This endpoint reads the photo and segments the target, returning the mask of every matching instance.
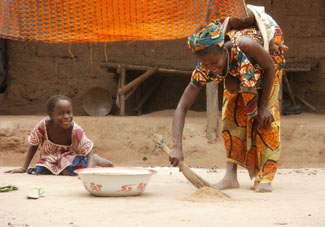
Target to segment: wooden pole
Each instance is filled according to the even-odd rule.
[[[136,91],[137,87],[134,88],[125,95],[125,101]]]
[[[136,104],[135,106],[139,106],[137,105],[141,102],[142,98],[141,99],[142,95],[142,91],[140,88],[136,90],[135,96]],[[141,108],[137,111],[137,115],[141,115],[142,113],[142,108]],[[142,85],[138,86],[141,87],[141,86]]]
[[[301,97],[297,95],[294,96],[301,102],[311,109],[311,110],[316,111],[316,107],[315,107],[309,103],[304,99]]]
[[[286,74],[287,73],[283,72],[283,81],[285,82],[288,92],[290,98],[293,105],[294,106],[296,106],[295,97],[295,96],[292,89],[291,88],[291,87]]]
[[[151,69],[154,67],[138,65],[124,64],[115,63],[109,62],[110,63],[103,62],[99,65],[103,68],[120,68],[118,67],[123,66],[128,70],[135,70],[146,71]],[[157,72],[171,73],[175,73],[186,76],[187,77],[192,74],[192,71],[182,70],[175,69],[171,68],[167,68],[159,67],[157,70]]]
[[[220,114],[218,100],[218,84],[214,83],[207,83],[206,87],[207,107],[207,134],[208,142],[211,143],[215,142],[219,133],[219,129],[220,125],[219,126],[218,122],[220,118]]]
[[[123,84],[122,86],[119,90],[119,94],[122,95],[123,95],[130,90],[140,85],[143,81],[147,79],[156,72],[158,68],[156,67],[153,68],[149,70],[145,73],[141,75],[126,85],[124,86]]]
[[[116,98],[116,104],[119,109],[120,109],[120,96],[118,92],[118,90],[120,87],[121,81],[121,77],[120,72],[116,73],[119,74],[118,77],[117,91]]]
[[[125,98],[124,94],[119,94],[120,96],[120,115],[123,116],[125,115]],[[122,66],[120,70],[122,72],[120,73],[121,81],[120,85],[122,88],[125,84],[126,72],[126,68]]]
[[[139,111],[141,107],[142,107],[153,92],[154,91],[155,91],[159,84],[160,84],[161,80],[160,78],[150,89],[145,95],[134,110],[137,111]]]

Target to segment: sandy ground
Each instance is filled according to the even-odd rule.
[[[44,116],[0,116],[0,186],[9,184],[18,186],[19,190],[0,194],[0,226],[121,226],[238,226],[325,226],[325,148],[325,115],[305,114],[281,117],[282,149],[280,167],[273,184],[273,194],[259,194],[249,190],[253,183],[244,169],[239,170],[240,189],[224,191],[233,199],[225,201],[219,200],[211,202],[191,202],[181,200],[195,192],[195,188],[175,169],[156,166],[169,166],[167,158],[163,152],[154,148],[153,135],[157,133],[161,134],[170,146],[171,138],[171,128],[173,111],[169,110],[140,116],[124,117],[113,116],[103,117],[75,117],[75,121],[84,128],[88,137],[94,141],[94,152],[113,161],[116,166],[140,166],[157,168],[158,174],[153,176],[144,194],[137,197],[109,198],[100,198],[91,196],[84,190],[78,177],[54,176],[33,176],[25,174],[4,174],[3,171],[23,164],[28,147],[27,138],[31,130]],[[200,175],[212,183],[216,183],[224,175],[225,155],[222,139],[210,145],[206,138],[206,113],[189,112],[184,130],[183,145],[186,163],[193,167],[206,167],[197,169]],[[43,187],[46,193],[46,197],[33,201],[25,199],[32,187]],[[37,152],[31,165],[37,161],[39,155]]]
[[[153,175],[145,191],[142,195],[134,197],[95,197],[88,194],[77,177],[61,176],[39,176],[23,174],[10,175],[2,172],[8,168],[1,167],[0,172],[0,184],[14,184],[20,188],[16,191],[0,193],[0,226],[69,226],[73,227],[94,226],[184,226],[206,227],[211,226],[258,226],[290,226],[294,227],[305,226],[325,226],[325,186],[323,182],[325,178],[325,168],[279,169],[273,184],[273,193],[262,194],[253,192],[249,188],[253,182],[249,180],[246,170],[239,170],[239,180],[242,188],[223,191],[232,197],[228,201],[217,200],[210,202],[192,202],[180,200],[196,191],[194,187],[175,168],[156,168],[158,173]],[[209,171],[208,169],[196,169],[195,171],[213,184],[224,175],[224,170]],[[37,200],[29,200],[25,197],[32,187],[36,186],[44,188],[46,196]]]
[[[88,137],[95,142],[94,152],[113,161],[118,166],[155,166],[159,173],[153,176],[144,194],[138,197],[110,198],[100,198],[91,196],[84,190],[78,177],[54,176],[36,176],[24,174],[4,174],[3,170],[22,165],[28,148],[27,137],[31,130],[44,116],[0,116],[0,167],[0,185],[10,184],[18,186],[19,190],[0,194],[0,226],[196,226],[325,226],[325,186],[324,182],[325,172],[325,115],[307,114],[282,117],[282,150],[280,168],[273,184],[274,192],[269,194],[259,194],[249,190],[252,184],[245,170],[239,169],[240,189],[224,191],[233,198],[228,201],[201,202],[197,203],[180,200],[196,191],[178,170],[167,167],[160,168],[156,166],[168,166],[167,157],[158,149],[154,150],[153,134],[158,133],[162,134],[169,145],[171,140],[172,111],[164,111],[136,117],[120,117],[116,116],[100,117],[75,117],[75,121],[84,128]],[[189,112],[186,122],[183,139],[184,143],[185,162],[194,167],[205,167],[210,169],[197,169],[201,176],[215,184],[224,175],[225,155],[222,141],[211,144],[207,143],[205,113]],[[32,188],[38,186],[44,188],[47,196],[38,200],[27,200],[26,195]],[[32,163],[34,165],[38,157],[36,153]]]
[[[166,166],[169,164],[164,154],[158,149],[154,150],[153,134],[157,133],[161,134],[165,139],[167,144],[171,146],[171,130],[173,110],[168,110],[151,113],[147,115],[123,117],[116,116],[98,117],[75,117],[74,119],[85,131],[88,137],[95,142],[93,152],[113,161],[117,166]],[[280,162],[280,167],[285,168],[316,167],[325,167],[325,115],[311,114],[304,113],[300,115],[282,116],[281,123],[281,130],[282,150]],[[222,139],[213,144],[209,144],[206,135],[206,112],[191,112],[188,113],[184,130],[183,143],[183,149],[185,157],[185,162],[192,167],[221,168],[225,167],[225,153]],[[0,116],[0,166],[18,166],[23,164],[28,148],[27,137],[32,129],[44,116]],[[35,164],[39,156],[38,152],[34,158],[32,164]]]

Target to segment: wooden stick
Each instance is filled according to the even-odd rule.
[[[141,75],[126,85],[121,87],[119,90],[119,94],[122,95],[123,95],[130,90],[135,87],[139,86],[142,82],[148,78],[156,72],[158,68],[156,67],[153,68],[149,70],[145,73]]]
[[[116,104],[119,109],[120,109],[120,96],[118,92],[118,88],[119,89],[121,85],[120,86],[121,82],[121,75],[119,75],[118,78],[117,92],[116,97]]]
[[[210,187],[211,185],[206,181],[199,176],[194,172],[184,163],[183,162],[182,172],[187,179],[196,187],[199,188],[205,186]],[[157,134],[154,135],[154,140],[157,144],[157,146],[161,148],[164,152],[165,150],[165,154],[169,156],[170,150],[164,141],[161,135]]]
[[[316,111],[316,107],[315,107],[309,103],[304,99],[301,97],[297,95],[294,96],[301,102],[314,111]]]
[[[211,185],[205,180],[198,175],[193,171],[184,163],[183,162],[182,170],[181,170],[183,174],[196,188],[207,187],[211,187]],[[155,146],[157,146],[163,150],[167,156],[169,156],[170,150],[163,139],[161,135],[157,134],[155,134],[154,137],[154,142],[158,144]],[[224,198],[230,198],[228,195],[220,191],[215,189],[219,197]]]
[[[207,113],[207,132],[206,136],[208,140],[208,143],[213,143],[217,140],[219,132],[218,129],[218,123],[219,113],[218,115],[219,110],[218,105],[218,84],[214,83],[209,83],[206,85],[206,89]]]
[[[286,74],[287,73],[283,73],[283,79],[286,85],[289,95],[290,98],[293,105],[294,106],[296,106],[295,97],[295,96],[292,90]]]
[[[139,110],[145,103],[150,96],[160,83],[162,81],[159,79],[150,89],[145,95],[134,110],[136,111],[140,111]]]
[[[125,98],[124,94],[120,94],[120,115],[123,116],[125,115]],[[122,66],[121,69],[121,75],[120,73],[121,78],[121,82],[120,86],[123,87],[125,85],[126,69],[126,68]]]
[[[137,87],[134,88],[125,95],[125,101],[136,91]]]
[[[100,67],[105,68],[119,68],[119,66],[123,65],[126,69],[135,70],[145,71],[149,70],[154,67],[148,66],[137,65],[127,64],[123,64],[108,62],[110,63],[101,62],[100,65]],[[167,68],[159,67],[157,71],[159,72],[172,73],[183,74],[186,76],[188,76],[192,74],[192,71],[186,70],[182,70],[171,68]]]
[[[286,62],[284,69],[285,72],[305,72],[314,71],[318,68],[319,62],[317,61],[315,62]]]

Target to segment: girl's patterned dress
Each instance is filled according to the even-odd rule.
[[[240,165],[248,169],[251,178],[255,176],[255,183],[253,188],[255,188],[261,183],[271,183],[276,172],[280,155],[280,116],[278,102],[278,96],[282,74],[282,69],[285,62],[282,51],[278,51],[277,56],[271,56],[274,62],[275,72],[275,77],[273,86],[268,105],[272,110],[275,120],[272,124],[263,127],[258,124],[258,106],[259,90],[261,90],[263,69],[258,64],[252,64],[239,47],[239,38],[243,36],[248,35],[263,46],[263,40],[259,31],[255,27],[238,31],[231,31],[227,34],[230,38],[232,45],[229,55],[229,67],[228,76],[233,76],[239,79],[240,82],[238,91],[232,94],[225,89],[224,93],[223,108],[222,112],[223,128],[222,133],[227,154],[227,160]],[[208,70],[199,62],[192,75],[191,82],[193,86],[200,87],[209,82],[213,82],[220,83],[225,77],[218,77]],[[279,36],[277,41],[282,42],[282,36]],[[279,35],[283,32],[278,31]]]
[[[72,139],[72,145],[61,145],[51,142],[48,138],[46,124],[47,117],[41,121],[38,124],[32,131],[28,139],[29,143],[34,146],[40,146],[40,158],[36,165],[36,169],[44,169],[41,167],[44,167],[52,173],[56,175],[60,174],[63,170],[72,165],[76,167],[85,167],[85,158],[92,149],[94,143],[86,137],[85,133],[81,127],[74,122],[73,123],[73,128],[71,137]],[[73,175],[73,171],[69,174]]]

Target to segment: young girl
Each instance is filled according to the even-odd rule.
[[[102,158],[92,153],[93,142],[87,138],[82,128],[73,121],[73,117],[71,101],[69,98],[63,95],[56,95],[49,98],[47,105],[48,116],[39,122],[33,130],[28,138],[30,145],[24,165],[20,168],[7,171],[5,173],[24,173],[28,170],[29,174],[30,173],[35,171],[36,174],[75,175],[74,170],[80,168],[100,166],[101,167],[112,167],[113,165],[111,161]],[[28,169],[30,163],[39,146],[40,146],[40,158],[36,165],[36,168]]]

